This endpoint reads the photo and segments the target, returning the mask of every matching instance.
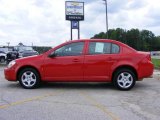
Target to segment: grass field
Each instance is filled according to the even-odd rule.
[[[160,59],[158,59],[152,58],[152,62],[153,62],[155,68],[160,69]]]

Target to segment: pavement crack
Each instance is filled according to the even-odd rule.
[[[7,104],[10,104],[10,102],[4,99],[4,96],[3,91],[0,97],[0,102]]]
[[[149,120],[153,119],[157,120],[155,119],[159,117],[153,114],[143,110],[140,106],[139,104],[136,104],[124,101],[121,101],[122,105],[125,109],[130,109],[128,110],[133,112],[131,113],[133,113],[140,117],[141,118],[146,119],[144,120]]]
[[[39,102],[42,101],[40,102],[44,102],[56,104],[58,103],[59,104],[74,105],[85,106],[96,107],[96,105],[92,104],[87,104],[79,103],[71,102],[73,103],[69,102],[55,101],[43,100],[39,100]],[[103,105],[105,107],[120,107],[122,105],[111,105],[107,106]]]

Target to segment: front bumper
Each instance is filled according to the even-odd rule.
[[[16,77],[16,73],[14,68],[5,68],[4,71],[5,79],[7,79],[9,81],[16,81],[17,80]]]

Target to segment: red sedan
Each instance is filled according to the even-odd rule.
[[[5,74],[5,78],[10,81],[19,81],[21,86],[28,89],[38,87],[42,81],[51,82],[112,82],[116,88],[123,90],[129,90],[134,86],[136,81],[140,81],[144,78],[149,77],[153,74],[153,65],[151,61],[151,57],[149,53],[145,52],[141,52],[137,51],[123,43],[117,41],[111,40],[75,40],[77,41],[72,41],[64,43],[52,49],[45,53],[40,55],[23,58],[15,60],[9,63],[9,65],[5,68],[4,72]]]

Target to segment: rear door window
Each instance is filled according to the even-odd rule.
[[[111,48],[110,50],[111,46],[111,43],[105,42],[90,42],[89,45],[89,54],[110,54],[111,52]]]

